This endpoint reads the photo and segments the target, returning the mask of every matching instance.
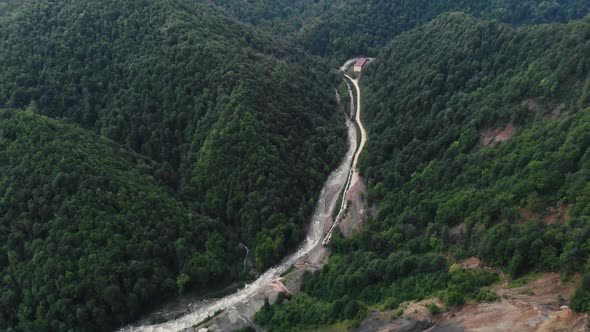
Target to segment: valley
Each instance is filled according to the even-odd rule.
[[[582,331],[590,329],[590,5],[587,0],[415,0],[124,0],[0,0],[0,332],[262,331],[511,331]]]
[[[367,138],[361,119],[361,92],[357,80],[345,75],[350,96],[350,113],[346,118],[346,125],[348,129],[348,151],[338,167],[329,176],[321,192],[308,228],[306,238],[296,252],[289,255],[279,264],[265,271],[254,281],[245,285],[243,289],[218,299],[199,299],[198,302],[185,301],[186,310],[175,309],[172,314],[165,308],[153,314],[166,322],[158,324],[141,323],[124,328],[121,332],[143,331],[147,332],[184,331],[188,329],[196,329],[205,328],[209,331],[225,331],[246,327],[253,323],[253,316],[264,304],[265,299],[271,299],[273,303],[281,293],[290,292],[283,284],[284,279],[290,279],[290,283],[298,283],[303,271],[309,269],[316,270],[321,268],[326,261],[326,257],[329,253],[325,248],[345,209],[347,204],[347,200],[338,200],[342,196],[346,197],[346,193],[352,184],[353,178],[358,182],[358,172],[357,165],[359,156],[362,152]],[[339,209],[337,216],[333,218],[334,209]],[[356,94],[352,93],[351,84],[356,89]],[[150,316],[143,321],[151,321]],[[356,126],[361,129],[357,133]],[[360,137],[356,136],[360,131]],[[203,324],[199,323],[208,320]]]

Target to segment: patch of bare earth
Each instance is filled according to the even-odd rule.
[[[344,237],[349,238],[355,232],[362,228],[362,227],[372,213],[371,209],[367,205],[366,196],[367,198],[367,188],[363,179],[357,172],[355,172],[352,180],[352,184],[345,198],[344,198],[348,203],[345,213],[339,225],[341,231]]]
[[[507,281],[495,287],[494,290],[498,296],[507,299],[523,301],[534,305],[547,306],[557,309],[566,304],[568,298],[572,295],[575,290],[575,282],[562,282],[559,273],[546,273],[520,287],[510,288]]]
[[[558,119],[561,115],[562,111],[565,109],[566,105],[562,103],[552,108],[551,112],[548,114],[547,118],[553,120]]]
[[[579,276],[567,282],[562,282],[559,273],[545,273],[518,287],[511,286],[508,280],[493,287],[493,291],[498,295],[499,300],[491,303],[474,303],[437,315],[432,315],[427,305],[432,303],[441,308],[445,307],[441,300],[431,299],[413,303],[405,303],[395,310],[371,313],[355,331],[418,331],[439,332],[462,331],[487,332],[498,331],[540,332],[561,331],[590,331],[587,326],[589,322],[587,314],[573,312],[567,305],[575,290],[575,286],[579,281]],[[458,263],[463,269],[492,269],[484,266],[478,258],[472,257]]]
[[[502,128],[485,129],[480,132],[480,136],[479,145],[482,146],[493,146],[500,142],[504,142],[509,140],[516,132],[516,128],[511,124],[509,124]]]
[[[435,326],[427,331],[434,332],[434,331],[451,330],[470,331],[519,331],[523,332],[534,331],[586,331],[585,327],[587,322],[587,315],[576,313],[567,307],[557,310],[549,310],[520,301],[510,300],[504,299],[498,302],[468,305],[458,312],[446,314]]]
[[[562,223],[566,221],[569,217],[569,211],[571,207],[571,204],[560,204],[555,207],[550,207],[541,213],[537,213],[525,208],[520,209],[520,215],[523,220],[541,220],[547,224],[558,223]]]
[[[459,264],[463,270],[470,270],[477,269],[481,268],[482,264],[480,259],[476,257],[473,257],[466,259]]]
[[[586,331],[588,320],[587,314],[576,313],[567,307],[568,299],[574,292],[574,283],[565,283],[561,282],[559,273],[548,273],[540,276],[534,280],[520,287],[510,288],[508,282],[496,286],[494,290],[502,300],[490,303],[479,303],[467,305],[459,310],[443,314],[428,331],[441,331],[450,329],[464,331],[564,331]]]
[[[528,110],[538,115],[550,120],[554,120],[559,118],[567,106],[563,103],[558,104],[550,102],[545,102],[541,104],[537,98],[530,98],[525,101],[528,108]]]

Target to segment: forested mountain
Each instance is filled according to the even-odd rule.
[[[492,19],[516,25],[531,23],[564,22],[585,16],[590,10],[590,4],[584,0],[558,0],[554,1],[536,0],[454,0],[336,0],[332,0],[329,9],[319,13],[319,18],[309,23],[299,35],[303,46],[313,53],[332,57],[341,61],[360,54],[374,55],[393,38],[402,32],[409,30],[429,21],[444,12],[459,10],[486,19]]]
[[[379,212],[348,240],[336,232],[330,244],[330,260],[319,272],[304,274],[302,292],[287,302],[262,307],[255,320],[271,330],[305,330],[340,321],[359,322],[371,308],[394,309],[402,302],[436,295],[450,306],[496,298],[487,286],[498,280],[498,273],[484,270],[465,271],[453,264],[472,255],[512,278],[535,271],[559,271],[565,280],[579,271],[586,276],[570,305],[577,310],[590,311],[590,273],[585,266],[590,255],[590,21],[587,0],[412,0],[128,0],[0,0],[0,331],[110,331],[134,319],[162,300],[192,291],[200,294],[248,279],[272,265],[299,244],[323,182],[344,154],[347,131],[333,91],[343,78],[329,67],[355,55],[377,55],[361,74],[364,120],[370,138],[361,159],[361,172],[368,181],[368,200]],[[247,246],[253,255],[244,261]]]
[[[0,330],[109,330],[135,317],[149,305],[181,292],[221,286],[242,277],[244,250],[240,241],[253,250],[255,267],[261,269],[275,262],[298,244],[324,179],[343,152],[345,131],[335,103],[333,81],[325,62],[267,34],[224,15],[206,1],[37,1],[3,2],[0,36],[0,107],[30,110],[26,113],[18,110],[2,111],[2,143],[0,226],[2,249],[0,256]]]
[[[461,0],[457,1],[441,0],[324,0],[312,1],[290,0],[271,1],[259,0],[213,0],[212,2],[240,20],[268,30],[275,34],[296,39],[304,48],[312,53],[341,61],[362,54],[374,56],[384,46],[396,36],[430,21],[442,13],[453,11],[461,11],[480,18],[489,19],[514,25],[565,22],[583,17],[590,12],[590,4],[583,0],[557,0],[553,1],[539,0]]]
[[[205,263],[211,271],[202,277],[196,286],[200,287],[234,279],[241,268],[227,263],[237,261],[235,257],[241,255],[239,250],[230,246],[224,227],[219,221],[199,216],[189,211],[164,189],[160,187],[154,177],[154,163],[133,153],[109,140],[92,134],[82,129],[40,116],[31,111],[0,110],[0,274],[0,329],[5,331],[15,327],[24,331],[67,330],[73,327],[82,330],[108,330],[136,316],[145,305],[167,294],[173,294],[184,286],[180,273],[193,273]]]
[[[183,200],[193,205],[193,210],[219,218],[239,230],[243,240],[254,248],[257,235],[272,248],[272,254],[263,250],[258,255],[259,267],[267,266],[300,239],[298,229],[313,206],[312,193],[317,192],[325,175],[338,159],[342,141],[335,137],[333,117],[335,106],[327,69],[319,60],[307,56],[297,49],[270,38],[265,34],[220,15],[210,6],[190,1],[137,1],[122,2],[110,1],[81,1],[35,2],[22,10],[0,34],[0,65],[5,69],[0,77],[0,105],[19,108],[34,102],[44,115],[81,125],[128,147],[158,163],[157,180],[181,192]],[[273,233],[257,234],[265,229]]]
[[[304,279],[303,292],[286,304],[264,308],[257,316],[258,321],[274,329],[303,329],[344,319],[361,320],[369,307],[395,308],[402,302],[434,295],[443,298],[448,305],[462,304],[467,299],[485,300],[494,297],[484,287],[496,279],[490,272],[475,272],[449,268],[454,261],[474,255],[514,277],[533,271],[559,271],[565,277],[582,271],[590,253],[589,187],[590,115],[590,17],[567,24],[538,25],[516,28],[496,22],[479,20],[462,13],[450,13],[441,16],[422,27],[400,35],[379,53],[377,60],[365,69],[361,81],[365,95],[366,121],[369,125],[368,152],[363,155],[362,168],[368,178],[370,199],[379,205],[379,215],[349,240],[336,236],[331,244],[333,255],[321,271]],[[590,307],[586,281],[570,303],[575,309],[586,310]],[[554,222],[560,214],[570,214],[566,221]]]
[[[321,0],[317,1],[299,0],[275,0],[271,1],[261,0],[212,0],[212,3],[224,9],[231,15],[240,20],[265,29],[273,33],[283,35],[290,35],[300,30],[306,25],[307,21],[320,15],[331,7],[333,0]]]
[[[8,16],[22,3],[21,1],[11,0],[4,0],[0,1],[0,17],[3,16]]]

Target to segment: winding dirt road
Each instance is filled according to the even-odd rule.
[[[359,86],[358,79],[352,79],[349,75],[345,75],[354,85],[357,93],[356,104],[356,113],[355,120],[360,130],[361,138],[359,146],[354,158],[352,167],[354,171],[358,173],[358,169],[357,169],[359,157],[363,150],[367,140],[367,134],[365,129],[362,123],[361,116],[361,91]]]
[[[353,186],[355,180],[359,179],[358,168],[358,161],[366,143],[367,137],[366,131],[362,123],[361,116],[361,91],[358,82],[358,78],[354,79],[348,75],[344,74],[347,80],[348,88],[351,100],[351,109],[355,109],[355,120],[360,132],[360,142],[355,152],[350,171],[346,183],[342,197],[343,197],[339,212],[332,226],[322,242],[324,246],[328,244],[333,234],[333,232],[341,220],[346,209],[348,202],[346,199],[349,189]],[[354,95],[351,89],[351,82],[356,91],[356,99]],[[356,107],[353,105],[354,101],[356,101]]]

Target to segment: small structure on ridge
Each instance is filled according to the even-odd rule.
[[[357,72],[361,72],[363,67],[367,64],[367,59],[363,57],[360,57],[356,62],[353,68],[353,71],[359,73]]]

